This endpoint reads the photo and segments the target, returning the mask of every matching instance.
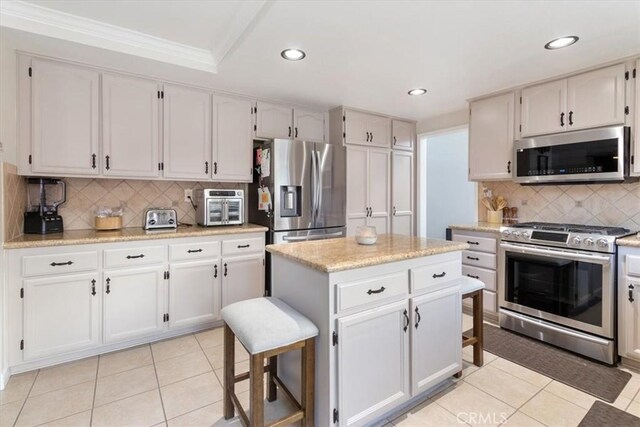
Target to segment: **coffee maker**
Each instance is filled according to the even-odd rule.
[[[63,231],[63,220],[57,211],[58,207],[66,201],[66,183],[60,179],[48,178],[27,178],[27,185],[28,198],[27,203],[27,211],[24,215],[24,234],[40,234],[59,233]]]

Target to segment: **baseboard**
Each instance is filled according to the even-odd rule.
[[[625,367],[631,368],[632,369],[636,371],[640,371],[640,361],[631,359],[622,356],[621,360],[621,364]]]
[[[0,391],[5,389],[11,375],[10,370],[8,367],[7,369],[0,373]]]

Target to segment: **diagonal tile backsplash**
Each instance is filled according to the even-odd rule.
[[[506,198],[509,206],[518,208],[519,222],[528,221],[560,222],[615,226],[622,226],[635,231],[640,231],[640,183],[576,185],[569,185],[557,186],[552,185],[536,186],[523,186],[512,182],[502,181],[481,182],[478,187],[479,195],[479,201],[483,196],[482,187],[491,189],[494,195],[501,195]],[[486,220],[486,209],[479,203],[479,221]]]

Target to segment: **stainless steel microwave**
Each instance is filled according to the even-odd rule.
[[[629,176],[630,158],[630,127],[614,126],[543,136],[519,140],[514,143],[514,164],[513,181],[522,184],[540,184],[586,182],[622,182]]]
[[[197,206],[196,211],[196,218],[199,225],[206,226],[229,225],[236,225],[243,224],[244,220],[244,190],[210,189],[197,189],[195,192],[195,198]]]

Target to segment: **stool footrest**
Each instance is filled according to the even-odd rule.
[[[266,427],[282,427],[290,425],[294,423],[303,419],[304,417],[304,412],[300,410],[291,414],[273,422],[274,423],[267,424]]]
[[[284,384],[281,380],[277,375],[273,375],[273,379],[281,390],[292,404],[299,410],[303,409],[302,408],[301,404],[300,404],[290,391]]]
[[[462,344],[463,348],[478,343],[478,338],[474,336],[475,337],[463,337],[462,340]]]
[[[242,381],[247,380],[250,378],[250,372],[245,372],[245,373],[237,375],[234,378],[234,383],[237,383]],[[269,371],[270,367],[270,365],[265,365],[264,367],[264,371],[262,372],[266,373]]]

